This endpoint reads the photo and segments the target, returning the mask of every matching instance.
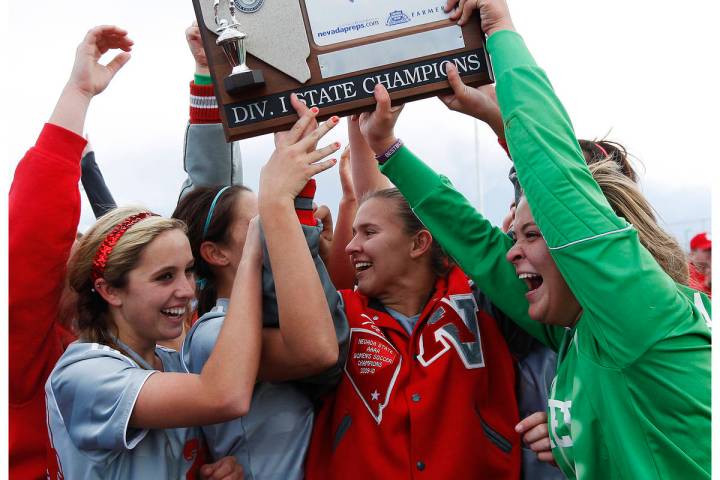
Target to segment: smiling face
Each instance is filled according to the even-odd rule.
[[[121,339],[131,339],[154,344],[155,341],[174,339],[182,333],[184,319],[190,310],[189,304],[194,295],[194,284],[193,259],[188,238],[180,229],[173,229],[161,233],[145,247],[135,268],[129,271],[125,287],[114,289],[110,299],[111,313]]]
[[[345,249],[355,267],[359,290],[363,295],[381,299],[405,275],[411,270],[413,261],[412,255],[414,238],[406,233],[392,200],[380,198],[370,198],[359,207],[353,226],[354,236]]]
[[[515,213],[514,230],[516,242],[507,254],[507,259],[514,265],[518,275],[528,286],[526,297],[529,303],[528,313],[531,318],[542,323],[564,326],[572,326],[577,320],[581,311],[580,306],[557,267],[552,257],[545,241],[531,213],[526,199],[522,196]]]

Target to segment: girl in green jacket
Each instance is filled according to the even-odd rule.
[[[622,182],[623,175],[606,163],[596,174],[603,190],[585,163],[569,118],[543,71],[537,65],[514,28],[504,0],[481,0],[461,3],[453,17],[463,23],[477,6],[480,11],[497,82],[497,94],[507,141],[524,195],[517,207],[514,225],[515,242],[487,222],[452,186],[397,143],[392,129],[396,117],[382,88],[376,90],[377,110],[361,118],[361,128],[371,148],[385,161],[380,170],[403,192],[418,216],[448,252],[498,307],[558,353],[558,370],[549,392],[548,431],[553,457],[568,478],[597,479],[632,478],[710,478],[710,353],[710,305],[707,297],[681,283],[682,271],[674,268],[672,249],[646,233],[662,231],[640,206],[646,202],[632,182]],[[455,88],[456,95],[468,94],[468,87]],[[389,149],[395,152],[386,159],[382,154]]]

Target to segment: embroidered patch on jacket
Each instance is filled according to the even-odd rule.
[[[402,357],[392,344],[380,333],[362,328],[352,328],[350,331],[349,352],[344,369],[355,390],[377,423],[381,423],[383,410],[389,402],[394,384],[400,371],[402,361]]]

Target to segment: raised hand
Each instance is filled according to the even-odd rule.
[[[127,32],[117,26],[97,26],[89,31],[76,50],[76,57],[70,77],[61,94],[48,122],[74,132],[79,135],[83,134],[85,118],[92,98],[104,90],[118,71],[128,62],[133,42],[127,36]],[[99,60],[102,55],[113,48],[122,50],[106,65],[99,64]]]
[[[209,70],[207,57],[204,48],[199,28],[197,23],[195,20],[192,25],[186,29],[185,33],[188,46],[195,60],[197,74],[205,75],[209,75]]]
[[[315,121],[318,109],[308,109],[293,126],[290,131],[275,135],[276,149],[267,163],[261,170],[260,181],[260,203],[270,204],[278,201],[282,202],[287,201],[291,204],[310,178],[336,164],[336,159],[319,161],[339,149],[340,143],[334,143],[325,147],[315,150],[314,145],[331,129],[339,123],[339,118],[335,116],[319,126],[308,135],[303,136],[309,124]]]
[[[514,30],[514,26],[505,0],[447,0],[444,11],[448,12],[457,7],[451,14],[449,18],[457,21],[459,25],[464,25],[470,17],[473,11],[477,9],[480,13],[481,23],[483,31],[489,36],[499,30]]]
[[[375,87],[374,92],[374,97],[376,101],[376,109],[372,112],[364,112],[359,117],[359,122],[360,130],[363,136],[372,150],[378,155],[384,153],[397,139],[394,134],[394,127],[402,110],[403,106],[392,107],[389,94],[384,86],[378,83]]]
[[[236,460],[234,456],[227,456],[214,463],[203,465],[200,470],[201,480],[242,480],[244,476],[243,468]]]
[[[130,58],[130,51],[134,42],[127,35],[127,31],[115,26],[103,25],[89,30],[84,39],[77,48],[75,62],[66,88],[70,88],[90,98],[100,93],[107,87],[114,76],[127,62]],[[118,49],[122,50],[106,65],[99,64],[99,58],[111,49]]]
[[[523,435],[523,440],[537,455],[539,460],[555,464],[552,452],[548,429],[547,413],[543,412],[536,412],[524,419],[515,427],[516,431]]]
[[[500,139],[504,139],[504,131],[502,118],[498,104],[494,85],[485,85],[475,88],[465,85],[461,78],[455,65],[451,63],[447,63],[447,74],[450,85],[453,90],[452,94],[443,95],[438,97],[450,110],[457,111],[476,118],[488,124]]]
[[[300,100],[296,94],[292,93],[290,96],[290,101],[299,118],[306,114],[306,113],[311,110],[315,116],[320,110],[316,107],[309,108],[304,102]],[[308,123],[302,133],[300,138],[304,138],[314,131],[318,126],[317,120],[314,117],[313,120]],[[278,142],[282,142],[290,134],[290,130],[285,132],[277,132],[274,137],[276,149],[278,146]],[[308,152],[316,149],[317,145],[317,142],[309,146]]]

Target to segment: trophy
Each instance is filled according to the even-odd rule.
[[[265,83],[262,71],[250,69],[246,64],[246,53],[245,40],[248,36],[240,30],[240,25],[235,16],[235,5],[234,0],[227,0],[231,24],[225,19],[220,19],[218,13],[220,0],[214,0],[214,10],[218,36],[216,43],[222,50],[232,69],[231,73],[224,80],[224,86],[229,95],[236,95],[250,88],[260,86]]]

